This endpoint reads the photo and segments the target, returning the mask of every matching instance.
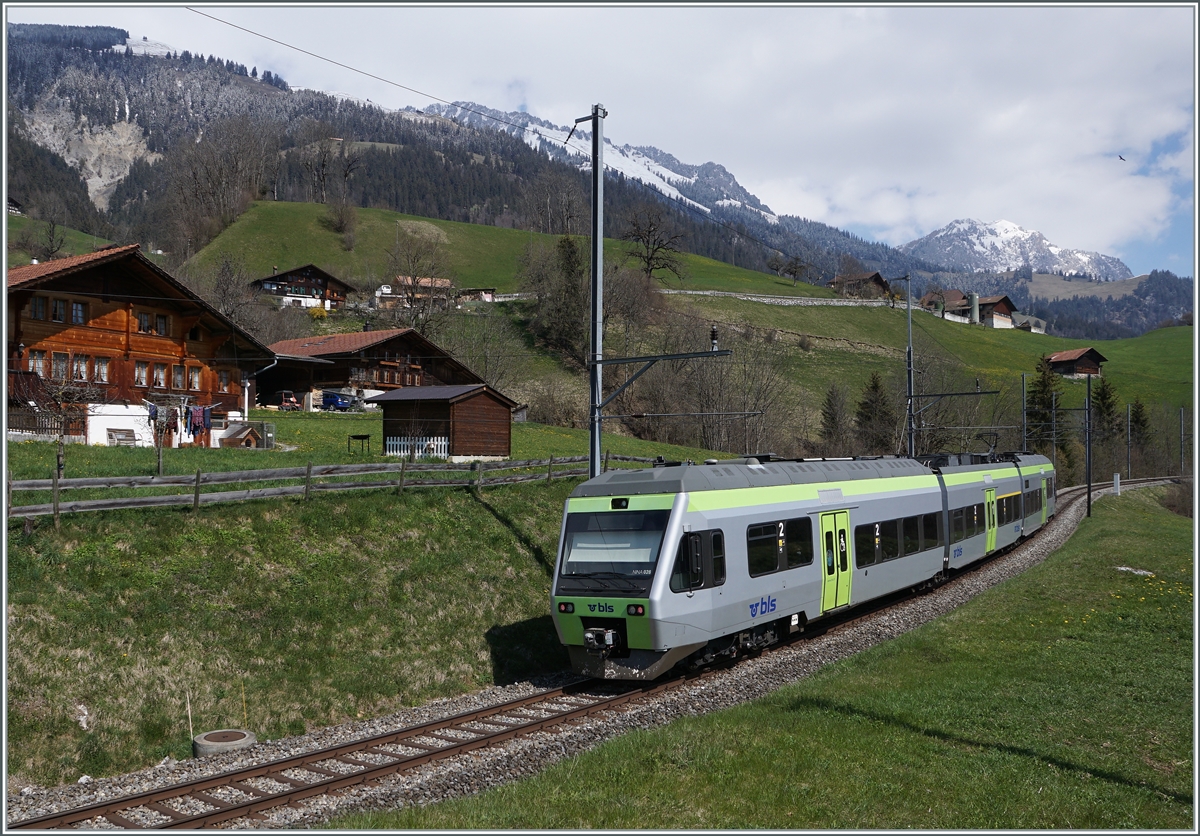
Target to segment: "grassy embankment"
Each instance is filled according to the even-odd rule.
[[[63,235],[63,245],[58,257],[90,253],[97,247],[111,243],[107,240],[66,227],[59,227]],[[16,241],[25,230],[31,230],[35,237],[41,235],[44,224],[26,216],[10,215],[6,215],[8,239],[10,244]],[[7,263],[9,267],[28,265],[31,261],[31,254],[22,250],[14,249],[7,252]]]
[[[632,733],[550,768],[543,775],[473,797],[395,812],[343,817],[332,824],[337,829],[745,829],[906,828],[929,829],[1189,829],[1194,825],[1193,568],[1191,520],[1166,512],[1156,501],[1157,489],[1101,500],[1068,544],[1042,564],[911,633],[838,663],[754,703],[706,716],[682,718],[662,729]],[[1142,577],[1116,567],[1154,572]]]
[[[532,240],[552,245],[557,238],[539,233],[411,216],[381,209],[359,209],[353,252],[344,249],[341,237],[324,223],[326,208],[316,204],[259,201],[189,262],[186,269],[212,269],[226,253],[241,259],[252,276],[268,276],[275,265],[281,271],[312,263],[354,284],[387,283],[387,250],[394,246],[398,223],[439,230],[451,257],[452,277],[458,287],[493,287],[502,292],[516,292],[518,260]],[[745,291],[778,295],[833,296],[829,290],[802,283],[793,289],[791,281],[686,253],[682,258],[689,272],[687,289]],[[605,239],[605,262],[616,263],[626,245],[621,242]]]
[[[342,720],[383,714],[396,708],[566,667],[548,615],[549,586],[563,504],[578,478],[482,490],[477,497],[465,489],[370,491],[204,506],[199,509],[153,509],[63,515],[59,531],[42,518],[27,536],[16,519],[8,524],[7,763],[12,785],[70,782],[149,766],[166,756],[189,757],[188,698],[196,732],[246,726],[267,740]],[[368,428],[372,419],[329,415],[277,416],[277,430],[300,447],[294,452],[168,450],[169,472],[287,466],[305,462],[383,460],[345,451],[346,434]],[[153,450],[70,447],[67,453],[68,476],[154,473]],[[514,457],[586,455],[586,431],[515,424]],[[17,478],[45,477],[53,465],[53,444],[29,443],[9,447],[10,464]],[[711,453],[613,437],[613,452],[698,458]]]

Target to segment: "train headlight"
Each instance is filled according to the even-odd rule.
[[[627,606],[627,614],[631,616],[643,616],[645,613],[645,609],[644,605],[636,604],[631,604]]]
[[[570,602],[560,602],[558,605],[558,612],[563,613],[569,614],[574,612],[574,604]]]

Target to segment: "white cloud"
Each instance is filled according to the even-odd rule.
[[[1194,178],[1194,7],[729,7],[504,8],[492,7],[232,7],[202,7],[204,12],[446,100],[471,100],[568,124],[600,101],[610,110],[605,134],[620,144],[655,145],[689,163],[720,162],[775,211],[840,225],[876,230],[882,240],[898,244],[959,218],[1009,219],[1065,246],[1110,251],[1135,239],[1153,239],[1167,227]],[[75,7],[67,11],[8,6],[10,21],[106,23],[186,49],[216,54],[280,73],[292,84],[354,93],[389,107],[422,106],[432,101],[217,23],[181,8]]]

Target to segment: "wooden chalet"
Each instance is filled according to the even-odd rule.
[[[958,290],[949,289],[935,293],[928,293],[922,297],[919,303],[921,307],[933,310],[944,318],[959,322],[974,324],[981,324],[987,327],[1006,329],[1017,327],[1017,323],[1014,318],[1018,312],[1014,302],[1006,295],[979,297],[972,293],[967,295]]]
[[[1072,350],[1057,352],[1049,356],[1048,360],[1053,371],[1065,377],[1084,377],[1088,375],[1102,375],[1101,364],[1108,360],[1092,347]]]
[[[275,299],[280,307],[292,306],[309,308],[320,307],[326,310],[341,309],[345,307],[348,293],[357,289],[313,265],[309,264],[280,273],[273,272],[272,276],[256,280],[250,285],[262,293]]]
[[[876,298],[883,297],[890,293],[890,283],[877,271],[860,273],[837,275],[831,280],[829,286],[842,296],[847,296],[863,298]]]
[[[270,350],[141,253],[137,244],[12,268],[7,273],[7,346],[10,391],[8,430],[45,435],[47,419],[64,412],[63,404],[74,404],[73,425],[82,428],[76,440],[105,445],[115,429],[123,439],[132,431],[137,444],[153,444],[149,416],[161,409],[207,408],[208,427],[193,436],[194,443],[213,446],[230,418],[244,417],[243,382],[273,359]],[[180,425],[167,432],[165,444],[179,444],[184,428]]]
[[[483,384],[483,379],[413,329],[402,328],[343,333],[287,340],[274,343],[269,349],[278,356],[277,366],[261,373],[258,379],[258,391],[268,398],[274,391],[291,390],[297,394],[317,392],[316,403],[320,403],[319,391],[327,389],[367,398],[403,387],[417,387]]]
[[[368,399],[368,403],[378,404],[383,410],[384,454],[418,458],[438,457],[456,461],[474,459],[500,459],[509,457],[511,449],[511,418],[516,402],[480,383],[471,385],[407,387],[390,391]]]

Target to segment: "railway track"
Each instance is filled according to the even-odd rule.
[[[587,681],[543,691],[516,700],[393,731],[231,771],[53,813],[8,823],[9,830],[44,830],[60,828],[201,829],[243,819],[264,821],[263,811],[364,784],[371,785],[384,777],[609,711],[723,671],[729,664],[646,683]],[[780,649],[808,638],[841,629],[913,595],[907,594],[856,610],[771,648]],[[1086,488],[1078,486],[1059,490],[1058,513],[1084,499]],[[1165,481],[1160,477],[1126,481],[1131,488]],[[1093,490],[1105,490],[1112,483],[1094,483]]]

